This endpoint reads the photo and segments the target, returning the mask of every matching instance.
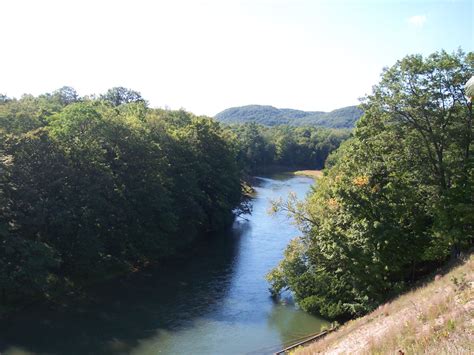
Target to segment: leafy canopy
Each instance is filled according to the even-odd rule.
[[[330,160],[330,167],[304,203],[280,202],[275,207],[289,211],[296,219],[303,234],[289,245],[284,260],[267,276],[275,295],[285,289],[291,289],[303,309],[330,317],[349,317],[367,312],[397,293],[451,254],[456,255],[461,249],[470,247],[474,240],[474,195],[473,191],[474,169],[472,150],[472,107],[465,98],[463,88],[474,68],[474,53],[457,52],[452,54],[441,51],[424,58],[418,55],[405,57],[383,72],[380,82],[363,102],[364,115],[358,124],[352,139],[344,143]]]

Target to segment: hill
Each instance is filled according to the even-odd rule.
[[[268,126],[284,125],[303,126],[318,126],[330,128],[352,128],[363,113],[357,106],[350,106],[334,110],[330,112],[316,111],[306,111],[291,109],[279,109],[272,106],[252,105],[236,107],[227,109],[217,114],[215,118],[224,123],[242,123],[253,122]]]
[[[474,319],[474,255],[471,255],[463,264],[453,269],[444,275],[438,275],[430,282],[380,307],[375,311],[368,315],[349,322],[336,331],[322,339],[306,347],[297,349],[294,354],[301,355],[321,353],[328,354],[353,354],[357,353],[396,354],[463,354],[474,353],[472,319]]]

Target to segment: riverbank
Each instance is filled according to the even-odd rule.
[[[301,170],[297,171],[295,171],[291,174],[295,175],[300,176],[305,176],[317,179],[323,176],[323,171],[321,170]]]
[[[472,341],[474,335],[472,319],[474,319],[474,254],[470,254],[461,265],[434,276],[434,280],[383,305],[373,312],[363,317],[348,322],[337,331],[318,341],[306,347],[296,350],[293,354],[304,355],[320,353],[329,354],[338,354],[345,353],[349,354],[366,353],[389,354],[414,354],[421,353],[436,354],[443,353],[447,354],[474,353],[474,345]]]
[[[177,248],[172,255],[163,256],[158,260],[132,264],[119,268],[110,268],[99,274],[91,275],[87,278],[68,279],[67,287],[58,288],[43,295],[32,297],[27,301],[24,300],[13,304],[4,304],[0,303],[0,321],[4,321],[16,317],[17,314],[27,313],[37,308],[49,309],[52,311],[60,311],[69,308],[77,307],[80,308],[89,305],[95,301],[90,293],[94,290],[110,283],[121,282],[128,279],[136,274],[145,273],[153,269],[173,270],[178,267],[189,262],[190,257],[203,252],[214,239],[219,237],[223,234],[227,234],[232,228],[233,223],[237,216],[235,215],[230,223],[221,229],[198,234],[189,244],[184,244]],[[253,187],[248,184],[242,194],[251,198],[249,194],[254,193]],[[2,355],[1,348],[0,355]]]

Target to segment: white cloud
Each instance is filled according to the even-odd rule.
[[[427,19],[426,15],[416,15],[408,18],[408,22],[412,25],[419,28],[423,27]]]

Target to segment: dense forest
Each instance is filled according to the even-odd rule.
[[[274,295],[290,288],[303,310],[329,317],[351,317],[365,313],[402,291],[436,266],[473,245],[474,239],[474,195],[473,118],[472,105],[464,93],[464,85],[472,75],[474,68],[474,53],[457,52],[452,55],[442,51],[426,57],[418,55],[407,56],[382,72],[380,81],[363,101],[364,115],[358,123],[352,138],[345,142],[331,157],[331,164],[304,203],[290,200],[286,202],[276,201],[273,208],[287,211],[297,220],[303,235],[293,240],[286,250],[285,258],[268,276]]]
[[[304,111],[292,109],[279,109],[272,106],[252,105],[229,108],[219,113],[214,117],[219,121],[224,123],[235,124],[249,123],[251,122],[263,125],[270,126],[288,125],[295,126],[306,126],[330,128],[346,128],[350,129],[354,127],[355,123],[361,116],[363,112],[358,106],[350,106],[337,109],[330,112],[314,111]]]
[[[80,97],[73,88],[64,87],[54,92],[38,96],[25,95],[18,99],[0,96],[0,304],[19,304],[36,299],[46,298],[51,299],[68,291],[74,291],[92,282],[124,273],[173,257],[184,248],[190,249],[204,235],[229,226],[235,215],[248,210],[248,186],[245,181],[251,175],[276,165],[290,167],[321,168],[330,152],[349,136],[349,132],[324,129],[284,127],[273,129],[253,124],[246,125],[224,126],[208,117],[197,117],[183,110],[175,111],[150,108],[138,92],[120,87],[111,89],[103,95]]]
[[[167,111],[148,108],[138,93],[118,87],[97,99],[79,98],[71,88],[64,88],[53,93],[36,97],[25,95],[19,100],[3,98],[0,107],[1,158],[0,253],[0,286],[2,303],[53,293],[58,289],[73,288],[75,283],[129,270],[174,254],[177,249],[191,243],[198,235],[227,226],[232,219],[232,210],[239,207],[241,200],[241,176],[235,147],[219,124],[208,118],[196,117],[183,111]]]
[[[349,138],[351,131],[346,129],[332,129],[309,127],[278,126],[270,127],[251,123],[227,126],[234,132],[239,149],[238,158],[244,171],[248,174],[265,173],[277,170],[314,169],[322,169],[330,152],[336,150],[344,140]]]

